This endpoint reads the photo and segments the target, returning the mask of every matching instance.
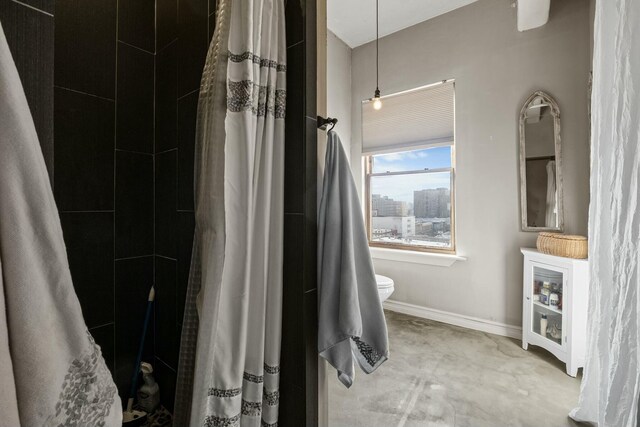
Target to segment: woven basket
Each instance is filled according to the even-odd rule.
[[[588,242],[586,237],[573,235],[568,235],[546,232],[542,232],[538,234],[537,243],[537,249],[543,253],[563,257],[582,259],[587,258],[588,254]]]

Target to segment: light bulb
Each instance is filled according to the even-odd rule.
[[[373,108],[376,110],[380,110],[382,107],[382,103],[380,98],[375,96],[373,104]]]

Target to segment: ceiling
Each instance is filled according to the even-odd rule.
[[[353,48],[374,40],[376,35],[375,30],[375,0],[327,0],[328,28],[348,45]],[[379,25],[380,37],[385,36],[453,10],[472,3],[477,0],[379,0]]]

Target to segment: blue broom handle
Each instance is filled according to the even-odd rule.
[[[131,381],[130,398],[134,397],[136,392],[138,376],[138,372],[140,368],[146,334],[152,311],[152,308],[155,296],[155,290],[153,286],[152,286],[149,293],[142,334],[140,342],[135,365]]]

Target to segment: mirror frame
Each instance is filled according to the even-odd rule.
[[[564,232],[563,180],[562,173],[561,127],[560,116],[560,110],[556,100],[544,91],[536,91],[530,96],[526,100],[520,112],[519,123],[519,147],[520,169],[520,190],[521,212],[521,231],[528,232],[553,231]],[[525,114],[528,107],[532,101],[538,97],[542,98],[545,102],[549,104],[554,120],[554,136],[556,171],[556,188],[558,201],[557,203],[558,227],[534,227],[528,226],[527,209],[526,169],[525,128]]]

